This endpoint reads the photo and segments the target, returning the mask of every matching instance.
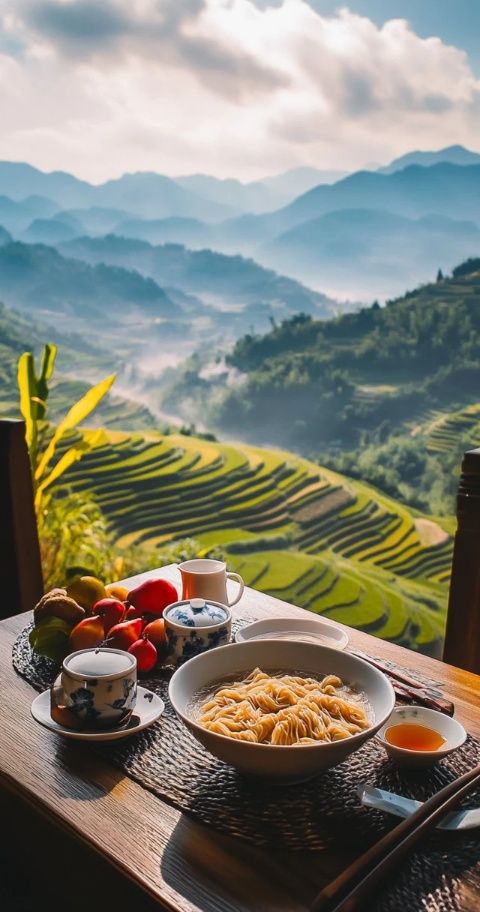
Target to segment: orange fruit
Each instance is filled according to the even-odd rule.
[[[128,598],[129,591],[126,587],[116,584],[110,584],[105,587],[106,589],[107,596],[113,598],[117,599],[123,602]]]

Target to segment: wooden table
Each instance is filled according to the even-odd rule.
[[[0,789],[3,835],[18,840],[21,857],[28,861],[25,874],[38,877],[41,891],[42,880],[69,891],[68,908],[106,909],[128,910],[135,902],[135,911],[163,908],[185,912],[306,912],[320,887],[352,859],[346,854],[323,852],[301,854],[260,850],[211,830],[176,811],[89,751],[89,746],[63,740],[36,724],[29,713],[34,690],[14,672],[11,662],[12,642],[30,618],[23,614],[0,623]],[[455,702],[457,718],[476,736],[480,736],[480,677],[349,629],[350,645],[442,681],[447,695]],[[241,603],[241,611],[256,617],[272,615],[299,616],[304,611],[248,588]],[[465,885],[462,895],[462,910],[479,912],[480,896]],[[133,578],[136,584],[149,576],[164,576],[179,584],[178,568],[172,566]]]

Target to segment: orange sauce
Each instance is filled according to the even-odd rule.
[[[385,732],[385,740],[392,745],[405,749],[417,751],[433,751],[437,750],[445,744],[446,740],[437,731],[422,725],[411,723],[402,723],[389,727]]]

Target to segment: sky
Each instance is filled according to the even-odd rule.
[[[249,181],[302,165],[352,170],[373,162],[384,163],[412,149],[437,149],[457,142],[480,151],[480,2],[473,0],[353,0],[347,5],[328,0],[93,0],[0,0],[0,159],[27,161],[45,170],[64,169],[96,183],[127,171],[150,170],[172,175],[202,172]]]

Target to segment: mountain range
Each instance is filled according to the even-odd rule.
[[[389,164],[378,169],[381,173],[392,173],[414,164],[420,165],[426,167],[443,162],[447,162],[462,166],[480,164],[480,155],[457,144],[435,151],[413,151],[406,154],[395,159]]]
[[[324,171],[308,167],[299,168],[259,181],[244,183],[234,179],[222,180],[212,176],[199,174],[173,178],[153,172],[135,172],[95,185],[62,171],[43,172],[27,163],[0,161],[0,193],[19,203],[30,196],[46,198],[50,204],[48,214],[45,209],[34,212],[38,216],[50,215],[57,210],[117,209],[144,218],[167,218],[171,216],[198,218],[206,222],[217,222],[244,211],[261,212],[275,209],[289,202],[299,194],[322,182],[329,183],[345,175],[343,171]]]
[[[242,255],[333,297],[352,300],[387,299],[416,284],[430,280],[439,268],[447,273],[457,261],[478,253],[480,222],[480,155],[458,145],[441,150],[410,152],[378,170],[361,170],[335,181],[338,174],[305,167],[249,184],[233,180],[220,180],[209,175],[190,175],[174,179],[158,174],[137,172],[96,186],[64,172],[45,173],[22,163],[0,162],[0,225],[17,240],[59,246],[86,236],[100,238],[110,234],[155,245],[179,244],[194,251],[212,251],[231,256]],[[125,261],[115,259],[117,265],[127,265],[163,282],[165,277],[152,270],[151,255],[144,247],[138,264],[131,255],[131,246],[124,250]],[[275,203],[291,196],[296,197],[275,208]],[[210,266],[215,269],[220,261],[210,258]],[[297,309],[304,307],[301,294]]]

